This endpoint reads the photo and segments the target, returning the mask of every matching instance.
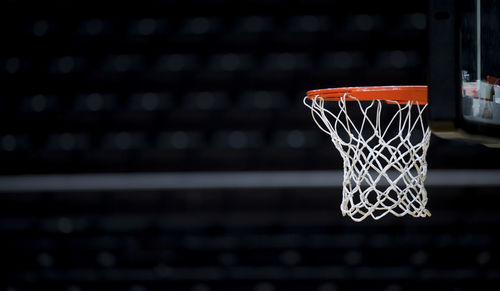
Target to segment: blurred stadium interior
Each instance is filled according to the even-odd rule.
[[[10,0],[0,4],[2,46],[0,50],[0,248],[1,257],[0,290],[12,291],[31,290],[189,290],[193,291],[224,290],[276,291],[283,290],[482,290],[500,281],[500,214],[497,209],[500,198],[500,150],[476,144],[432,138],[427,160],[429,164],[428,207],[434,216],[424,219],[387,217],[358,224],[340,215],[342,161],[329,139],[315,125],[301,100],[308,89],[345,86],[427,84],[426,1],[372,2],[309,0],[204,1],[200,0],[142,1],[129,5],[116,1],[47,3]]]

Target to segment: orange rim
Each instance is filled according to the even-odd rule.
[[[362,101],[375,100],[383,100],[387,102],[394,101],[400,104],[405,104],[409,101],[422,105],[427,104],[427,86],[374,86],[370,87],[348,87],[334,88],[311,90],[307,92],[307,98],[312,99],[318,96],[327,101],[338,101],[346,94]]]

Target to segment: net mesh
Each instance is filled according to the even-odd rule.
[[[425,159],[430,139],[430,129],[424,122],[422,115],[427,105],[419,105],[409,101],[405,104],[400,104],[396,102],[376,100],[370,101],[360,101],[353,96],[346,94],[337,102],[326,102],[332,105],[337,104],[339,108],[325,109],[325,100],[318,95],[313,98],[304,98],[304,104],[311,109],[312,116],[319,128],[330,136],[333,143],[342,156],[344,169],[343,188],[343,199],[341,205],[342,214],[350,216],[354,221],[361,221],[370,216],[375,219],[379,219],[390,213],[396,216],[403,216],[408,214],[414,217],[423,217],[430,216],[430,212],[425,207],[428,200],[424,183],[427,173],[427,164]]]

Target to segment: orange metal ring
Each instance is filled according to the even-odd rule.
[[[405,104],[409,101],[422,105],[427,104],[427,86],[373,86],[369,87],[348,87],[334,88],[311,90],[307,92],[307,98],[312,99],[318,96],[327,101],[339,101],[346,93],[350,96],[362,101],[371,100],[375,100],[394,101],[400,104]]]

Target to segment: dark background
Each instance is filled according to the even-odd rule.
[[[427,84],[427,38],[425,1],[394,2],[310,1],[143,1],[135,3],[81,1],[54,3],[7,1],[0,4],[0,172],[3,180],[35,175],[130,173],[184,173],[189,180],[190,174],[203,173],[342,170],[342,161],[327,137],[316,127],[301,100],[308,89],[345,86]],[[498,240],[500,217],[496,210],[499,183],[491,185],[428,187],[431,219],[389,218],[357,224],[340,214],[341,188],[306,188],[175,189],[133,190],[3,191],[0,195],[1,266],[0,289],[13,290],[235,290],[273,291],[278,290],[477,290],[499,282],[500,272]],[[473,169],[499,169],[500,150],[469,143],[432,138],[427,160],[431,169]]]

